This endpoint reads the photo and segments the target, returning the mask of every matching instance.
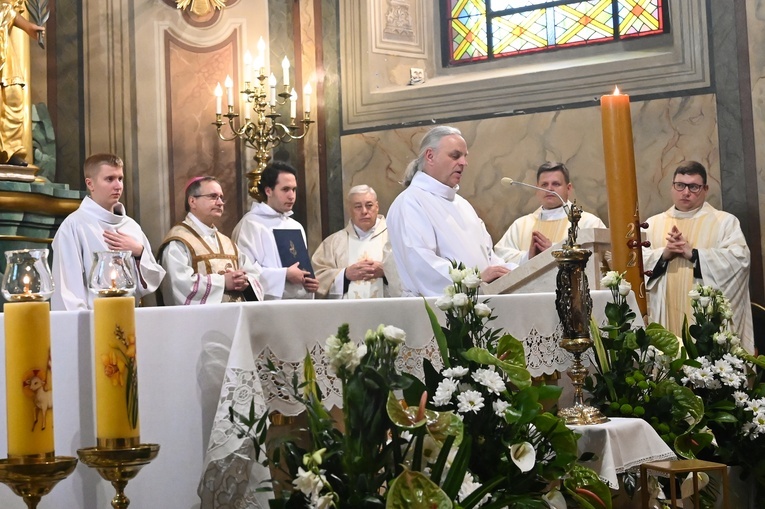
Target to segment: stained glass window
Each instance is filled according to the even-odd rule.
[[[589,0],[567,1],[535,0],[443,0],[448,11],[444,17],[447,23],[444,42],[444,54],[449,65],[488,60],[533,52],[580,45],[615,41],[664,33],[669,29],[667,6],[668,0]]]

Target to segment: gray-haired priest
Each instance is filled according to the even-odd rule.
[[[379,208],[376,192],[369,185],[358,185],[349,190],[347,203],[351,219],[344,229],[332,234],[323,241],[312,257],[312,264],[320,286],[316,297],[327,298],[346,298],[350,299],[392,297],[400,296],[400,287],[390,246],[385,218],[378,214]]]

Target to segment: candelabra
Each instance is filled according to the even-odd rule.
[[[309,130],[310,124],[315,122],[310,119],[310,84],[306,85],[304,92],[306,105],[303,120],[297,120],[296,109],[297,95],[294,89],[290,90],[286,78],[282,93],[276,93],[276,80],[273,74],[266,76],[264,68],[259,68],[255,83],[248,79],[246,70],[244,88],[241,92],[245,100],[244,124],[237,128],[235,119],[240,115],[234,113],[233,90],[231,80],[227,78],[226,86],[228,93],[228,110],[224,115],[221,110],[222,90],[219,83],[216,89],[217,108],[215,125],[220,139],[226,141],[240,139],[255,150],[254,160],[258,163],[252,170],[246,173],[249,195],[258,200],[262,200],[258,188],[262,173],[271,157],[271,151],[280,144],[304,138]],[[277,120],[282,116],[276,112],[277,106],[285,105],[290,102],[290,119],[288,124],[281,123]],[[226,136],[223,132],[224,121],[222,117],[227,117],[231,135]],[[302,124],[302,132],[297,131],[301,128],[298,123]]]

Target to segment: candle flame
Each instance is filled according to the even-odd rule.
[[[116,281],[117,275],[116,270],[113,269],[111,272],[111,287],[112,289],[116,289]]]
[[[614,90],[613,95],[621,95],[620,90],[619,92],[618,86],[615,86]]]
[[[26,294],[30,294],[30,286],[31,280],[29,276],[25,274],[22,279],[22,282],[24,286],[22,291]]]

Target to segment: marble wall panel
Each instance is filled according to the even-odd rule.
[[[217,225],[222,232],[229,235],[243,213],[241,201],[234,198],[241,194],[242,178],[238,176],[239,160],[239,151],[236,143],[221,141],[209,122],[215,118],[215,98],[212,92],[221,76],[231,75],[235,82],[239,82],[235,71],[238,51],[238,35],[235,31],[225,42],[211,47],[195,47],[178,40],[168,32],[166,45],[167,79],[167,131],[169,140],[168,155],[170,180],[169,191],[169,202],[171,206],[171,224],[185,218],[184,201],[185,186],[190,178],[201,175],[211,175],[218,178],[228,200],[221,224]]]
[[[546,160],[564,161],[571,170],[577,203],[608,222],[608,197],[604,194],[605,180],[600,109],[593,107],[452,123],[463,132],[469,147],[468,169],[462,180],[460,194],[471,202],[485,222],[495,242],[516,218],[535,209],[537,204],[533,191],[522,188],[506,189],[498,184],[503,175],[534,184],[536,167]],[[708,94],[704,95],[636,102],[632,104],[633,129],[641,216],[646,218],[669,207],[671,203],[669,192],[672,174],[679,161],[697,159],[709,169],[709,202],[720,207],[720,175],[715,98]],[[402,189],[399,183],[408,162],[415,157],[421,138],[430,127],[414,127],[342,136],[343,186],[345,193],[353,185],[365,183],[377,189],[382,212],[386,211],[395,197]]]
[[[747,12],[749,45],[750,73],[752,92],[752,112],[754,132],[757,169],[757,185],[759,192],[759,204],[760,218],[765,217],[765,0],[747,0]],[[765,253],[765,226],[761,221],[760,226],[763,253]]]

